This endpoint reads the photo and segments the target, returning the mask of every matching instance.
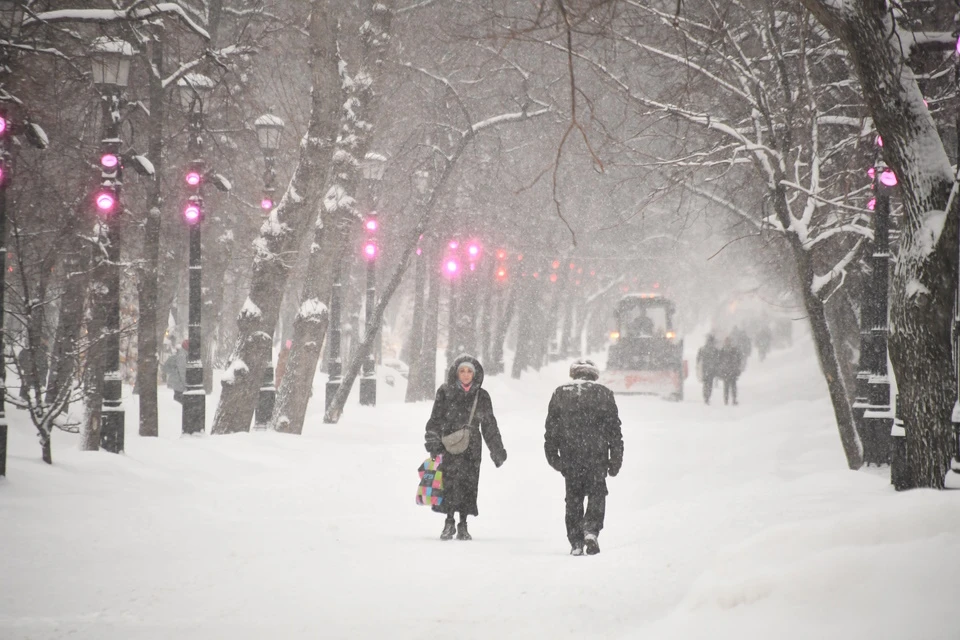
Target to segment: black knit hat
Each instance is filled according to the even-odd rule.
[[[578,359],[571,364],[569,371],[570,377],[574,379],[597,380],[599,377],[599,370],[594,362],[588,359]]]

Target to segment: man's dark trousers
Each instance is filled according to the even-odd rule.
[[[566,489],[566,526],[569,543],[573,546],[583,546],[585,532],[599,534],[603,527],[607,492],[606,481],[606,468],[599,469],[575,468],[566,470],[564,474]],[[584,511],[584,499],[588,504]]]

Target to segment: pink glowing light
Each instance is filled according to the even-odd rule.
[[[879,134],[876,138],[876,145],[879,147],[883,147],[883,141],[881,136]]]
[[[376,257],[377,253],[377,246],[374,242],[369,242],[364,245],[363,251],[364,255],[368,260],[372,260]]]
[[[471,257],[475,257],[479,255],[480,251],[479,246],[475,244],[471,244],[468,248],[468,253]]]
[[[119,164],[119,159],[117,155],[112,153],[106,153],[101,156],[101,166],[107,169],[112,169],[116,168]]]
[[[876,198],[871,198],[867,203],[867,208],[872,211],[875,210],[876,206]]]
[[[880,180],[881,184],[890,187],[896,186],[898,182],[896,174],[890,169],[885,169],[880,176]]]
[[[195,171],[191,171],[186,174],[185,179],[186,183],[191,186],[196,186],[200,184],[201,178],[200,174]]]
[[[374,232],[378,230],[378,222],[374,219],[368,219],[365,223],[365,227],[368,232]]]
[[[115,207],[116,199],[112,193],[106,192],[101,192],[96,197],[95,202],[98,209],[103,212],[109,212]]]
[[[7,122],[6,118],[2,117],[0,117],[0,134],[2,134],[6,132],[8,123]]]
[[[449,242],[448,247],[452,250],[456,250],[459,246],[459,242],[455,240],[453,240]]]
[[[448,274],[453,275],[457,273],[459,269],[459,264],[454,260],[448,260],[446,264],[446,270]]]
[[[273,203],[272,199],[268,198],[263,198],[260,203],[261,209],[266,210],[271,210],[273,207]]]
[[[416,250],[416,255],[420,256],[421,254],[422,256],[422,249],[418,247]]]
[[[198,205],[194,204],[188,204],[184,210],[184,215],[185,219],[189,222],[195,222],[199,220],[200,214],[200,209]]]
[[[871,180],[874,179],[875,175],[875,168],[871,167],[867,169],[867,174]]]

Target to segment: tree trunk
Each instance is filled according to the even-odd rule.
[[[430,251],[428,259],[433,266],[429,271],[429,292],[427,297],[424,327],[424,336],[418,364],[419,371],[417,380],[418,400],[428,400],[433,398],[437,387],[436,378],[436,366],[439,330],[440,289],[442,285],[442,281],[439,270],[436,266],[435,258],[439,256],[439,251]]]
[[[292,260],[290,255],[298,245],[305,222],[316,209],[333,150],[340,110],[336,20],[327,4],[318,0],[312,0],[309,26],[311,45],[312,85],[311,114],[307,133],[301,144],[300,159],[285,195],[264,224],[256,241],[250,294],[239,314],[237,344],[222,383],[222,393],[211,430],[216,435],[249,430],[258,397],[264,369],[271,360],[273,332],[277,321],[281,296],[277,293],[285,290]]]
[[[951,415],[957,399],[957,380],[952,358],[951,323],[957,286],[959,198],[949,199],[956,179],[933,120],[925,105],[913,70],[906,64],[902,49],[903,41],[884,2],[835,3],[823,0],[801,1],[827,28],[842,40],[850,53],[875,124],[883,140],[883,158],[897,175],[904,213],[900,255],[894,272],[889,349],[899,393],[898,409],[907,434],[908,477],[914,487],[942,488],[956,445]]]
[[[505,371],[504,359],[504,345],[510,325],[512,321],[516,306],[519,287],[514,285],[510,291],[508,299],[497,321],[496,331],[492,339],[491,352],[491,360],[490,364],[495,376]],[[498,297],[503,293],[498,292]]]
[[[415,402],[421,399],[420,383],[422,370],[422,351],[424,344],[425,323],[424,319],[425,311],[426,263],[426,257],[421,248],[421,254],[416,257],[417,261],[414,288],[414,306],[410,331],[410,336],[406,346],[407,360],[409,364],[408,383],[405,396],[405,403]]]
[[[70,242],[72,246],[66,249],[63,266],[65,274],[64,288],[62,294],[58,322],[51,358],[50,373],[45,394],[45,403],[52,404],[64,385],[70,385],[77,367],[78,359],[77,349],[83,318],[84,299],[88,283],[89,254],[77,238],[71,238]]]
[[[158,276],[162,207],[163,128],[165,113],[165,101],[162,83],[164,35],[160,30],[151,42],[151,63],[153,70],[148,76],[149,83],[150,117],[148,121],[148,156],[154,165],[155,171],[148,195],[146,218],[144,222],[143,252],[138,291],[137,385],[139,393],[139,435],[145,437],[157,437],[159,432],[158,425]]]

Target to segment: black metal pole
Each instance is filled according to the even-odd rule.
[[[188,321],[188,348],[185,386],[182,405],[182,434],[204,433],[205,429],[205,391],[203,383],[203,369],[201,343],[201,330],[202,304],[201,300],[202,262],[201,226],[204,218],[204,211],[200,188],[203,182],[202,178],[194,185],[188,185],[189,191],[188,206],[196,206],[198,210],[195,220],[186,219],[189,229],[189,298]],[[198,105],[196,110],[191,113],[190,118],[189,151],[192,158],[191,169],[202,176],[203,162],[201,158],[202,152],[202,108]]]
[[[10,167],[6,145],[7,136],[1,136],[0,140],[3,145],[0,149],[0,476],[6,476],[6,457],[8,430],[5,414],[6,373],[5,358],[5,284],[6,262],[6,234],[7,202],[6,191]],[[10,125],[8,113],[5,107],[0,106],[0,116],[9,128]]]
[[[375,348],[371,347],[366,355],[362,365],[359,394],[360,398],[360,404],[366,406],[375,406],[377,389],[376,370],[376,359]],[[367,282],[365,305],[365,327],[364,334],[365,340],[371,331],[375,331],[373,324],[373,317],[375,304],[376,280],[376,255],[368,257],[366,278]]]
[[[342,268],[342,259],[335,262],[334,282],[332,288],[330,314],[330,327],[328,333],[328,378],[325,388],[325,409],[329,408],[332,401],[342,381],[341,332]]]
[[[123,210],[119,203],[122,184],[122,165],[118,164],[114,177],[108,177],[104,172],[102,179],[102,187],[113,191],[116,201],[116,209],[112,218],[105,217],[101,222],[106,226],[107,260],[104,281],[107,292],[108,307],[105,311],[104,383],[103,388],[100,436],[100,445],[103,450],[117,454],[124,450],[125,430],[125,413],[122,407],[122,382],[120,368],[120,254],[118,219]],[[119,124],[120,99],[119,90],[113,90],[102,98],[105,134],[102,144],[103,153],[119,151]]]
[[[258,402],[255,413],[255,429],[265,430],[273,413],[276,398],[275,371],[271,352],[270,361],[265,368],[258,397]],[[265,152],[264,194],[264,200],[269,200],[272,208],[275,189],[275,159],[272,152]],[[268,216],[270,211],[266,210]]]
[[[874,190],[875,196],[873,249],[869,259],[870,274],[864,290],[861,308],[860,339],[860,359],[857,377],[857,391],[853,409],[862,444],[865,463],[878,465],[890,463],[893,443],[891,432],[893,421],[890,404],[890,389],[887,364],[889,249],[890,187],[883,184],[885,165],[881,162],[874,167]]]

